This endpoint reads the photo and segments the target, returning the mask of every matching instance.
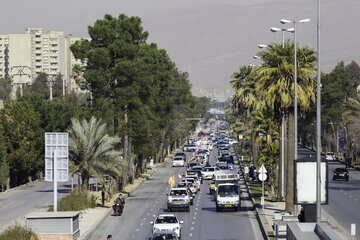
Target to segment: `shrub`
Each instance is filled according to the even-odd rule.
[[[7,229],[2,233],[0,235],[0,240],[38,240],[38,239],[35,233],[34,233],[28,228],[24,226],[16,225],[17,226],[12,226]]]
[[[85,191],[83,192],[76,190],[74,190],[64,197],[59,200],[58,201],[58,211],[79,211],[84,210],[88,208],[92,208],[96,207],[96,203],[97,197],[94,196]],[[49,208],[49,211],[53,211],[53,206]]]

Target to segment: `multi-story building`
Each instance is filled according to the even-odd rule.
[[[75,64],[81,64],[80,61],[75,60],[70,50],[70,45],[81,38],[73,38],[70,36],[65,36],[63,32],[51,31],[44,33],[42,28],[27,28],[24,34],[14,34],[0,35],[0,79],[8,76],[12,77],[14,85],[18,85],[21,90],[23,84],[31,84],[39,73],[46,73],[50,78],[58,75],[59,74],[63,75],[63,89],[69,91],[78,90],[78,87],[71,77],[72,69]]]

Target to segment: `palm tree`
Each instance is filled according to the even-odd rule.
[[[277,122],[281,124],[281,117],[284,113],[286,123],[288,127],[287,131],[287,153],[285,156],[286,190],[286,211],[292,211],[294,203],[293,192],[293,161],[295,157],[294,146],[294,100],[294,66],[293,62],[294,56],[294,45],[288,41],[283,45],[276,43],[270,46],[265,50],[258,53],[264,63],[258,69],[259,80],[256,83],[256,90],[257,94],[261,99],[260,101],[264,102],[268,108],[275,110]],[[316,73],[315,64],[316,59],[314,50],[307,47],[301,48],[297,47],[297,65],[298,73],[297,86],[299,110],[305,110],[309,109],[311,102],[315,103],[316,94],[315,89],[316,85],[315,76]]]
[[[76,117],[71,120],[71,126],[69,130],[69,154],[70,158],[71,174],[80,174],[82,179],[83,189],[87,189],[90,177],[94,175],[101,181],[104,174],[108,174],[114,177],[120,175],[122,172],[122,158],[119,151],[116,150],[116,145],[120,144],[120,138],[116,137],[111,137],[106,134],[106,124],[101,124],[101,121],[96,119],[94,116],[88,121],[84,119],[81,123]]]

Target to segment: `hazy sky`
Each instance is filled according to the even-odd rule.
[[[229,88],[230,76],[242,65],[261,63],[251,57],[258,51],[257,44],[262,43],[281,42],[281,33],[270,33],[270,27],[281,27],[279,20],[283,18],[294,20],[310,18],[312,22],[297,25],[297,38],[301,45],[305,44],[316,49],[316,24],[317,0],[95,0],[0,0],[0,34],[17,33],[23,33],[26,27],[41,27],[45,30],[63,31],[77,37],[87,37],[87,26],[93,24],[96,19],[103,18],[104,14],[109,13],[116,16],[123,12],[129,16],[138,16],[142,19],[144,29],[150,33],[148,41],[157,43],[160,48],[166,49],[171,58],[177,65],[180,70],[190,72],[190,81],[195,88],[214,89],[224,90]],[[322,7],[321,16],[322,21],[321,40],[321,68],[328,73],[341,59],[347,62],[354,60],[360,63],[359,31],[360,19],[360,0],[321,0]],[[293,40],[293,35],[285,32],[287,38]]]

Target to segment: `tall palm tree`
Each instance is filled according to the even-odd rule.
[[[120,175],[122,167],[122,158],[119,151],[116,150],[116,145],[120,144],[120,138],[116,137],[111,137],[106,134],[106,124],[102,124],[100,120],[97,120],[94,116],[88,121],[84,119],[81,123],[76,117],[71,120],[71,126],[69,130],[69,154],[70,158],[71,174],[77,173],[81,175],[83,187],[82,189],[86,189],[88,185],[90,176],[94,175],[100,180],[104,174],[108,174],[112,176]]]
[[[294,96],[294,45],[288,41],[283,45],[276,43],[270,46],[265,50],[258,53],[264,63],[258,69],[258,75],[259,79],[256,83],[256,91],[258,95],[268,108],[274,109],[279,124],[282,114],[285,114],[285,121],[288,127],[287,132],[287,155],[285,155],[286,191],[286,211],[292,211],[294,203],[293,192],[293,162],[295,157],[294,146]],[[297,84],[298,100],[299,110],[307,110],[312,102],[315,103],[316,93],[315,89],[316,87],[315,73],[316,75],[315,62],[316,59],[314,50],[307,47],[299,48],[297,45],[297,67],[298,71]]]

